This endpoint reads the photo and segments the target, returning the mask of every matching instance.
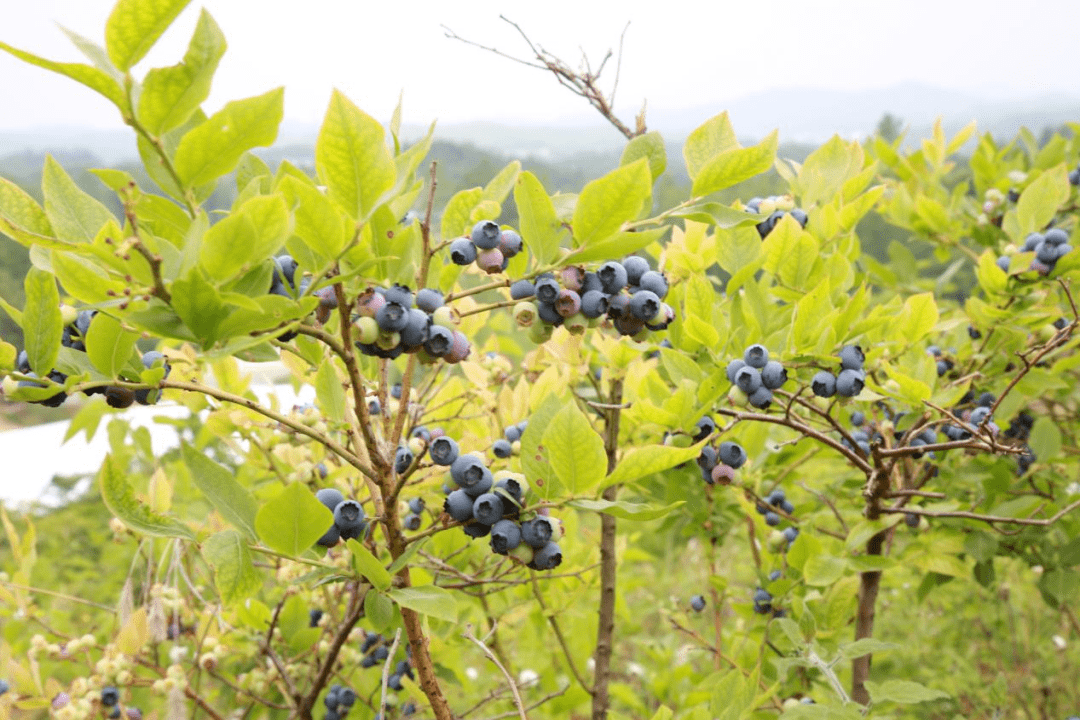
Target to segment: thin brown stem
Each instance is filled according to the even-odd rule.
[[[600,515],[601,529],[600,556],[600,578],[601,584],[596,648],[594,656],[595,669],[594,674],[591,720],[606,720],[610,705],[609,687],[613,649],[617,573],[616,542],[616,517],[604,513]],[[607,411],[604,436],[604,443],[608,475],[616,467],[621,409],[616,407]],[[610,392],[607,403],[615,406],[622,405],[622,379],[611,380]],[[603,489],[602,498],[610,502],[617,500],[619,486],[615,484]]]

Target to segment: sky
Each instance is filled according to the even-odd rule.
[[[576,67],[584,53],[596,67],[608,49],[616,50],[626,27],[615,108],[628,124],[646,99],[651,109],[724,108],[724,103],[753,93],[787,88],[868,89],[914,82],[981,96],[1030,96],[1080,92],[1070,34],[1057,30],[1080,27],[1080,3],[1075,0],[914,0],[890,4],[875,0],[773,0],[769,2],[677,0],[623,0],[619,3],[576,0],[511,3],[500,0],[373,2],[366,0],[205,0],[192,3],[134,71],[138,77],[151,67],[174,64],[181,57],[202,6],[215,18],[230,43],[205,109],[212,112],[231,99],[253,96],[284,85],[286,121],[318,125],[333,88],[338,88],[371,115],[387,122],[402,92],[405,123],[420,124],[490,121],[526,125],[559,125],[601,122],[585,101],[562,88],[551,75],[445,37],[444,24],[463,37],[526,58],[530,50],[516,30],[499,18],[501,12],[520,25],[534,42]],[[0,131],[53,126],[122,127],[117,112],[102,98],[75,83],[0,53]],[[0,40],[57,61],[82,61],[57,23],[100,43],[113,0],[0,0]],[[615,78],[614,57],[604,70],[600,85],[609,89]],[[777,112],[795,112],[777,92]]]

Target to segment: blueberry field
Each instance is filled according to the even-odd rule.
[[[20,295],[0,299],[11,333],[0,341],[4,402],[71,419],[70,435],[107,436],[110,449],[88,492],[52,510],[0,507],[0,718],[389,720],[399,718],[656,720],[1070,718],[1080,714],[1080,286],[1080,122],[1043,137],[994,138],[971,124],[953,135],[836,137],[794,159],[775,133],[747,143],[722,111],[693,131],[676,153],[643,114],[620,122],[594,81],[542,54],[548,69],[597,108],[626,139],[621,158],[570,192],[555,189],[515,159],[476,185],[438,194],[437,125],[415,143],[402,141],[402,111],[377,119],[340,91],[329,98],[309,169],[259,156],[278,139],[285,88],[203,109],[226,46],[224,32],[205,10],[178,64],[132,72],[189,0],[119,0],[104,29],[104,46],[77,37],[88,63],[58,63],[0,41],[0,50],[95,91],[112,103],[143,159],[139,175],[115,167],[90,171],[110,202],[91,194],[51,155],[42,166],[40,196],[0,175],[0,232],[29,253]],[[124,418],[126,407],[185,406],[177,447],[156,454],[147,433]],[[252,392],[250,364],[275,364],[314,402],[285,406]],[[688,179],[677,195],[660,178],[677,165]],[[227,183],[228,205],[210,207]]]

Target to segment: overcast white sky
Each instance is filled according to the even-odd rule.
[[[231,47],[220,66],[207,110],[214,111],[226,101],[285,85],[287,120],[318,123],[333,87],[339,87],[365,110],[386,122],[403,89],[406,123],[494,120],[528,124],[553,124],[592,119],[592,110],[546,75],[445,37],[442,24],[471,39],[520,55],[528,53],[522,39],[498,17],[504,12],[546,48],[576,63],[582,49],[596,61],[617,44],[624,26],[629,20],[617,104],[618,114],[629,119],[647,98],[650,108],[670,110],[714,104],[718,113],[730,99],[762,90],[795,86],[830,88],[877,88],[912,81],[965,92],[1030,95],[1079,91],[1073,32],[1080,24],[1080,2],[1072,0],[916,0],[888,4],[877,0],[773,0],[769,2],[717,2],[713,0],[624,0],[617,2],[562,0],[522,3],[490,0],[389,2],[364,0],[207,0],[192,3],[135,72],[180,59],[201,6],[206,7],[222,28]],[[92,91],[0,53],[0,130],[76,124],[108,128],[121,127],[116,112]],[[55,23],[100,42],[113,0],[0,0],[0,39],[49,58],[71,61],[82,59]],[[614,80],[613,63],[604,78]]]

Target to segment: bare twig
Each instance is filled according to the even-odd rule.
[[[386,698],[390,671],[390,667],[394,662],[395,655],[401,636],[401,628],[398,628],[393,639],[382,673],[381,682],[380,711],[380,717],[385,717],[386,711]]]
[[[462,635],[467,639],[475,644],[485,655],[490,661],[494,663],[503,674],[511,691],[520,720],[528,720],[519,691],[512,677],[503,664],[487,645],[481,640],[476,637],[472,631],[472,625],[468,622]]]

